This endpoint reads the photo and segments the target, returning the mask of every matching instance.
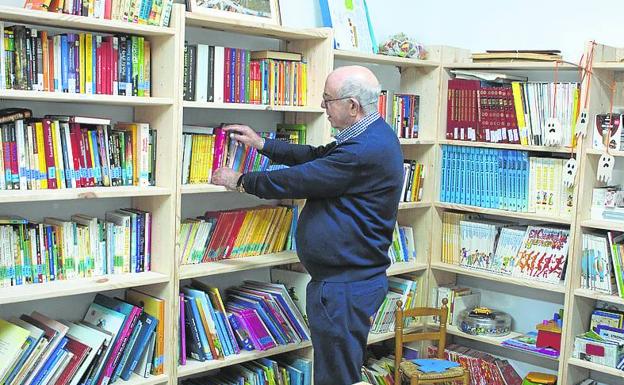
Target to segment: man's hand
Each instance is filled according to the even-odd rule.
[[[216,170],[214,174],[212,179],[212,183],[218,185],[223,186],[230,190],[236,190],[236,185],[239,178],[242,174],[229,168],[223,167]]]
[[[246,145],[257,149],[258,150],[262,150],[264,146],[264,139],[257,134],[253,129],[248,126],[244,125],[228,125],[223,127],[226,132],[230,133],[231,138],[241,142]]]

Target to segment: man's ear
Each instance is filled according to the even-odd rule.
[[[351,116],[357,116],[360,107],[358,103],[353,99],[349,99],[350,103],[351,103],[350,112]]]

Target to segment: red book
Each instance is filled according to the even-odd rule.
[[[44,148],[46,164],[47,177],[48,185],[48,189],[57,189],[56,168],[54,156],[54,150],[52,138],[52,133],[51,120],[47,119],[43,119],[43,128]]]
[[[112,88],[113,86],[112,93],[114,95],[119,95],[119,86],[118,88],[119,80],[118,76],[119,74],[119,46],[118,48],[119,41],[119,37],[112,37],[112,64],[111,68],[112,74]]]
[[[94,168],[94,164],[92,158],[92,153],[88,138],[89,134],[88,130],[84,129],[86,130],[82,130],[81,141],[81,148],[83,152],[85,158],[86,172],[87,170],[86,177],[86,186],[92,187],[95,186]]]
[[[82,149],[80,145],[80,141],[81,133],[79,124],[74,123],[70,123],[70,138],[72,150],[72,154],[73,158],[72,160],[76,177],[75,176],[76,184],[77,188],[85,187],[85,180],[83,171],[84,169],[84,161]]]
[[[112,0],[104,0],[104,18],[110,20],[112,17]]]
[[[230,74],[232,70],[231,56],[231,52],[232,48],[226,47],[224,49],[224,77],[225,75],[224,82],[224,101],[230,103],[228,102],[233,102],[232,96],[230,92],[231,79]]]
[[[232,252],[234,244],[237,238],[244,220],[246,214],[246,210],[239,210],[234,213],[234,217],[232,223],[232,227],[229,233],[229,237],[226,244],[226,250],[225,248],[224,258],[229,258]]]
[[[91,349],[90,347],[67,335],[68,341],[64,349],[73,354],[73,356],[70,360],[68,365],[67,365],[54,385],[65,385],[71,380],[82,363],[89,353]]]
[[[215,228],[212,232],[209,242],[205,249],[204,254],[202,258],[202,262],[206,262],[216,260],[215,256],[216,256],[217,245],[218,241],[224,232],[226,225],[224,218],[224,212],[206,212],[205,215],[206,218],[217,218]]]

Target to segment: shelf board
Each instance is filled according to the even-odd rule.
[[[116,95],[86,94],[51,92],[43,91],[21,90],[5,89],[0,91],[0,99],[23,100],[41,102],[53,102],[82,103],[106,105],[116,105],[129,107],[144,106],[160,106],[173,104],[173,98],[151,97],[126,96]]]
[[[415,138],[399,138],[399,141],[401,145],[431,145],[436,144],[434,140],[423,139]]]
[[[23,302],[42,299],[63,297],[81,294],[148,285],[167,282],[170,280],[168,275],[154,272],[145,272],[141,273],[123,274],[69,280],[53,281],[48,283],[38,284],[23,285],[4,288],[0,288],[0,305],[12,303]]]
[[[606,302],[622,305],[624,305],[624,298],[622,298],[617,295],[610,295],[603,293],[598,292],[593,290],[579,288],[574,291],[575,296],[583,297]]]
[[[416,202],[400,202],[399,205],[399,210],[403,210],[417,208],[426,208],[431,206],[431,202],[425,201],[420,201]]]
[[[330,32],[330,28],[319,28],[301,29],[265,23],[249,22],[251,21],[233,19],[191,12],[186,12],[185,22],[187,27],[197,27],[243,34],[288,40],[299,40],[324,39],[328,37]]]
[[[587,228],[604,230],[615,231],[624,231],[624,222],[620,221],[602,220],[585,220],[581,222],[581,226]]]
[[[127,385],[156,385],[164,383],[167,383],[169,378],[168,375],[164,374],[152,376],[145,378],[141,376],[137,375],[133,373],[128,381],[121,380],[118,384]]]
[[[393,276],[408,273],[418,272],[426,270],[429,266],[425,263],[420,263],[411,261],[413,262],[396,262],[391,265],[386,271],[386,276]]]
[[[534,356],[551,360],[558,361],[559,359],[557,358],[525,350],[507,346],[501,344],[508,339],[517,337],[521,335],[521,333],[511,331],[511,333],[505,336],[501,337],[492,337],[486,336],[472,335],[462,332],[457,326],[453,325],[447,325],[447,333],[455,336],[472,340],[484,343],[490,345],[497,346],[518,352],[525,353]]]
[[[39,11],[7,6],[0,6],[0,20],[28,24],[42,25],[57,28],[61,27],[76,30],[111,33],[123,33],[146,36],[173,36],[175,32],[174,28],[132,23],[115,20],[98,19],[91,17],[78,16],[59,13]]]
[[[469,141],[451,140],[442,140],[438,143],[442,145],[448,145],[472,147],[494,148],[499,149],[518,150],[535,152],[554,153],[570,153],[571,149],[568,147],[550,147],[544,146],[524,145],[518,144],[496,143]]]
[[[446,209],[490,215],[504,217],[525,219],[540,222],[564,224],[570,225],[571,219],[526,212],[517,212],[495,209],[484,208],[473,206],[460,204],[440,202],[436,202],[435,206],[439,208]]]
[[[441,62],[430,60],[424,60],[409,58],[404,58],[386,55],[351,51],[339,50],[335,49],[334,52],[334,59],[342,60],[360,63],[368,63],[384,65],[391,65],[404,68],[415,67],[425,67],[434,68],[439,66]]]
[[[592,69],[604,69],[618,71],[624,71],[624,62],[596,62],[592,64]]]
[[[187,184],[181,186],[181,193],[184,194],[212,193],[219,192],[226,192],[228,191],[225,187],[212,184]]]
[[[445,63],[443,68],[450,69],[465,69],[498,70],[554,70],[556,66],[555,61],[544,62],[522,61],[506,61],[504,62],[477,62],[455,63]],[[558,70],[565,71],[578,71],[578,66],[567,63],[559,63]]]
[[[593,371],[610,375],[615,377],[624,378],[624,371],[614,368],[594,363],[576,358],[568,358],[568,364],[583,368]]]
[[[599,156],[605,153],[605,150],[600,150],[592,148],[588,148],[586,151],[586,154]],[[624,157],[624,151],[611,150],[610,149],[609,154],[615,157]]]
[[[262,111],[285,112],[318,113],[323,113],[326,111],[319,106],[292,106],[270,105],[258,104],[236,103],[214,103],[191,101],[183,101],[183,108],[208,109],[237,110]]]
[[[369,333],[367,341],[368,345],[388,340],[395,338],[395,331],[390,332],[382,333]],[[403,333],[405,334],[415,332],[423,328],[419,326],[415,326],[413,327],[404,328]]]
[[[287,345],[281,345],[275,348],[263,351],[243,351],[239,354],[229,356],[223,359],[201,362],[190,359],[187,361],[186,365],[178,366],[178,378],[181,378],[200,373],[210,371],[221,368],[254,360],[261,358],[298,350],[312,346],[311,341],[307,341],[297,344],[292,343]]]
[[[432,262],[431,267],[432,269],[444,271],[462,275],[474,277],[517,286],[533,288],[533,289],[559,293],[565,293],[565,286],[562,284],[554,284],[543,282],[530,280],[519,278],[472,269],[466,268],[461,266],[438,262]]]
[[[168,195],[172,192],[169,188],[155,187],[119,186],[121,187],[95,187],[81,188],[59,189],[35,190],[4,190],[0,191],[0,203],[12,203],[42,201],[73,200],[90,199],[115,198],[155,196],[163,196]]]
[[[262,268],[286,264],[300,262],[296,252],[288,250],[276,253],[257,256],[222,260],[217,262],[210,262],[198,264],[189,264],[180,266],[179,279],[185,279],[215,275]]]

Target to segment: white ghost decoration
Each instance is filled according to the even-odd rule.
[[[563,184],[566,188],[570,188],[574,186],[577,172],[577,162],[575,158],[570,158],[566,163],[564,167],[562,178]]]
[[[561,144],[563,138],[561,124],[557,118],[548,118],[546,122],[545,133],[545,139],[544,144],[547,146],[557,146]]]
[[[580,111],[576,124],[575,131],[575,135],[578,137],[585,137],[587,132],[588,122],[588,112],[586,108],[584,108]]]
[[[614,157],[610,154],[604,153],[600,158],[598,165],[597,174],[597,180],[606,184],[608,184],[611,182],[615,161]]]

